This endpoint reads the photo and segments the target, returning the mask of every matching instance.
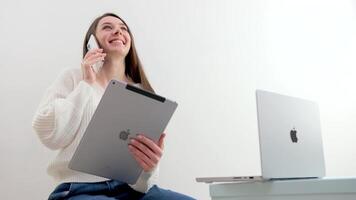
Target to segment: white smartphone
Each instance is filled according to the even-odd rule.
[[[88,51],[94,49],[98,49],[99,47],[98,43],[94,35],[91,35],[87,44],[87,49]],[[100,61],[96,62],[96,63],[92,65],[92,67],[95,73],[98,73],[103,65],[104,63],[103,61]]]

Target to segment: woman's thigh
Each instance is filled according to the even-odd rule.
[[[104,195],[95,195],[81,194],[83,195],[79,195],[73,196],[67,199],[70,200],[115,200],[117,199],[113,197],[109,197]]]
[[[93,199],[102,200],[112,200],[116,199],[123,200],[136,200],[142,198],[143,194],[135,191],[130,187],[126,184],[121,182],[115,181],[104,181],[106,182],[86,183],[64,183],[57,186],[55,190],[49,195],[49,200],[65,200],[63,199],[70,200],[95,200]]]
[[[142,199],[140,200],[168,200],[166,199],[173,200],[194,200],[194,198],[187,196],[183,194],[178,193],[173,191],[160,188],[155,185],[142,197]]]

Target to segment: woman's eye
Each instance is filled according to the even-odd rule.
[[[122,30],[127,31],[127,28],[125,27],[121,27]]]
[[[111,26],[104,26],[103,29],[111,29]]]

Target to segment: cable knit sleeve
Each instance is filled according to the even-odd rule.
[[[143,170],[137,181],[135,184],[129,186],[133,189],[140,192],[145,193],[154,185],[157,185],[158,183],[158,177],[159,169],[159,165],[157,165],[157,167],[151,172],[144,172]]]
[[[49,148],[54,150],[57,149],[62,148],[70,144],[74,138],[80,124],[84,108],[92,96],[94,92],[91,86],[81,79],[77,84],[73,70],[68,69],[61,73],[61,74],[47,90],[42,100],[34,117],[33,116],[32,126],[42,143]]]

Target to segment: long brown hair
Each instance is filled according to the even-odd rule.
[[[145,73],[134,44],[134,39],[129,27],[127,25],[125,21],[117,15],[112,13],[105,13],[94,20],[90,26],[86,34],[83,45],[83,59],[88,51],[86,46],[89,40],[91,34],[95,35],[96,37],[96,29],[99,22],[102,18],[109,16],[115,17],[119,19],[125,24],[128,29],[128,32],[131,38],[131,47],[128,53],[125,58],[125,75],[129,77],[136,83],[140,83],[144,89],[154,93],[154,91],[149,82]]]

